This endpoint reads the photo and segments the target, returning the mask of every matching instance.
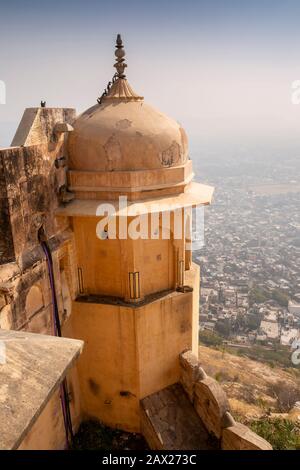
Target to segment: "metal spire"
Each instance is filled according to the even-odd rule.
[[[122,79],[126,78],[126,75],[124,73],[124,71],[127,66],[124,59],[125,55],[125,51],[122,40],[120,34],[117,35],[116,44],[116,51],[115,49],[116,62],[114,65],[117,71],[117,75],[116,73],[117,78],[121,78]]]

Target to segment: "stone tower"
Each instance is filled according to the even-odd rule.
[[[186,132],[177,122],[145,103],[144,99],[133,91],[125,76],[125,53],[120,35],[116,47],[116,73],[96,105],[87,110],[72,123],[74,130],[68,138],[68,188],[75,196],[74,200],[57,211],[57,217],[69,218],[73,230],[76,250],[79,286],[78,296],[73,303],[71,319],[73,336],[84,340],[85,348],[79,363],[79,375],[83,410],[87,415],[99,418],[108,425],[131,431],[140,431],[139,401],[143,398],[179,380],[179,353],[191,348],[197,356],[198,342],[199,268],[191,262],[190,239],[185,227],[195,205],[210,203],[213,189],[193,182],[192,162],[189,158]],[[110,225],[106,225],[103,219],[108,213]]]
[[[77,118],[74,109],[48,108],[43,100],[40,107],[26,109],[11,146],[0,151],[0,330],[21,330],[18,336],[26,339],[27,354],[17,348],[17,358],[18,373],[11,367],[11,389],[4,387],[0,394],[1,425],[14,431],[19,411],[29,412],[30,420],[25,415],[26,433],[19,434],[15,443],[19,449],[63,449],[81,422],[89,418],[99,419],[109,426],[142,433],[151,449],[211,449],[209,435],[214,434],[221,449],[269,449],[270,445],[243,425],[234,422],[226,395],[216,380],[208,377],[198,361],[199,267],[192,263],[191,240],[192,208],[211,203],[213,188],[193,182],[192,162],[189,158],[186,134],[179,124],[145,103],[143,98],[135,93],[125,78],[125,50],[118,34],[116,48],[116,73],[97,103]],[[64,348],[53,351],[47,345],[56,343],[48,335],[43,342],[41,334],[62,336],[84,340],[84,350],[76,365],[69,360],[66,380],[58,371]],[[43,408],[16,396],[15,381],[20,390],[34,390],[33,396],[44,390]],[[33,357],[31,343],[38,335],[39,351],[47,349],[48,369]],[[45,380],[47,373],[57,385],[57,374],[63,383],[58,391]],[[0,446],[6,448],[7,442],[0,439]],[[69,340],[61,339],[65,345]]]

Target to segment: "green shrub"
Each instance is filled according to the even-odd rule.
[[[268,389],[269,395],[273,396],[276,399],[278,411],[282,413],[289,412],[296,402],[300,401],[300,384],[297,386],[292,384],[286,383],[286,381],[279,380],[275,384],[269,385]]]
[[[300,450],[300,425],[291,421],[286,419],[274,418],[264,418],[263,420],[255,421],[250,424],[250,428],[259,435],[268,441],[272,445],[274,450]]]
[[[279,289],[275,289],[272,293],[272,297],[277,303],[283,307],[288,307],[289,297],[286,293]]]
[[[220,383],[225,382],[232,382],[232,378],[230,374],[223,370],[221,370],[215,373],[215,380]]]
[[[254,287],[249,293],[249,303],[251,307],[255,303],[259,304],[264,302],[270,299],[270,295],[263,289],[259,287]]]
[[[199,342],[207,346],[211,346],[215,347],[223,344],[223,340],[224,339],[214,332],[212,332],[208,330],[203,330],[199,332]]]

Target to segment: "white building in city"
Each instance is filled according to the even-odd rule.
[[[288,308],[289,312],[295,315],[300,316],[300,303],[292,302],[294,301],[289,301],[288,306]]]

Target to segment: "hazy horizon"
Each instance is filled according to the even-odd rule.
[[[60,2],[54,0],[49,4],[33,0],[21,1],[13,0],[8,4],[1,6],[0,33],[2,47],[0,55],[0,80],[5,81],[7,89],[7,105],[0,105],[0,146],[8,146],[26,107],[36,107],[43,98],[50,107],[75,107],[78,113],[94,104],[114,72],[114,45],[116,34],[121,33],[125,44],[128,80],[134,89],[145,97],[146,101],[182,123],[190,137],[191,153],[197,151],[222,152],[222,145],[234,149],[250,146],[257,147],[291,148],[297,153],[300,134],[300,107],[291,103],[291,83],[300,78],[300,67],[298,47],[300,43],[300,30],[298,24],[300,5],[297,1],[254,1],[247,4],[231,0],[170,2],[154,0],[151,4],[132,1],[107,3],[70,1]]]

